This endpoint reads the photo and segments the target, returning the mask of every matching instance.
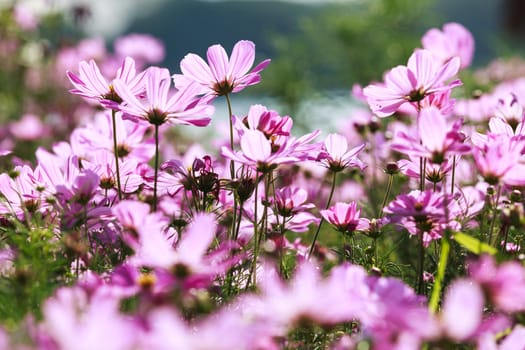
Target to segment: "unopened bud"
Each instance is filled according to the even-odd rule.
[[[398,165],[394,162],[389,162],[386,166],[384,170],[385,173],[389,175],[393,175],[398,174],[400,170]]]

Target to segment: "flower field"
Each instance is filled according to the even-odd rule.
[[[15,8],[2,12],[6,25],[0,28],[0,98],[0,170],[0,349],[179,349],[183,350],[368,349],[525,349],[525,230],[525,131],[524,126],[525,78],[504,73],[483,75],[484,80],[469,73],[476,43],[468,29],[455,22],[421,33],[421,44],[404,63],[385,72],[382,81],[348,88],[361,107],[342,119],[338,132],[327,134],[317,130],[297,134],[293,117],[258,103],[236,116],[231,111],[243,91],[265,80],[265,72],[272,69],[271,59],[257,61],[255,43],[241,39],[230,49],[213,43],[203,57],[189,52],[180,62],[177,73],[160,66],[166,48],[150,35],[136,34],[117,38],[111,53],[100,39],[85,39],[47,51],[36,48],[38,20]],[[213,128],[213,139],[201,140],[191,136],[193,128]],[[216,101],[226,101],[228,120],[215,119]]]

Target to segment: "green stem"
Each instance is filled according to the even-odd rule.
[[[254,286],[256,285],[256,281],[255,274],[257,259],[263,241],[266,241],[267,237],[268,229],[268,214],[267,207],[268,209],[269,185],[272,174],[272,172],[265,174],[265,179],[264,183],[265,187],[265,195],[264,199],[265,203],[263,203],[263,211],[261,221],[261,229],[257,231],[259,235],[258,237],[257,248],[255,252],[254,267]]]
[[[113,143],[115,159],[116,175],[117,185],[118,197],[120,201],[122,198],[121,182],[120,178],[119,161],[118,146],[117,139],[116,118],[116,111],[112,109],[112,117],[113,139]]]
[[[240,227],[242,216],[244,203],[242,202],[240,203],[239,212],[237,217],[237,221],[235,231],[233,237],[233,241],[236,241],[238,238]]]
[[[420,237],[419,247],[418,262],[418,275],[417,292],[420,296],[423,292],[424,280],[423,276],[424,272],[424,267],[425,251],[424,247],[423,238],[424,232],[421,232]]]
[[[498,185],[497,193],[495,202],[493,203],[492,212],[492,220],[490,226],[488,238],[488,242],[487,242],[490,246],[492,243],[492,238],[496,220],[497,216],[497,209],[501,193],[501,186]]]
[[[230,98],[229,99],[229,94],[225,94],[226,99],[227,103],[229,119],[230,142],[230,147],[233,151],[234,144],[233,131],[233,125],[232,116],[233,116]],[[235,176],[235,165],[233,160],[231,160],[230,163],[230,171],[231,179],[233,180]]]
[[[390,193],[393,181],[393,176],[394,175],[390,174],[385,195],[383,200],[382,203],[380,212],[379,217],[380,219],[383,215],[383,212],[386,205],[387,200]]]
[[[157,187],[159,160],[159,125],[155,124],[154,127],[155,127],[154,134],[155,142],[155,146],[154,175],[154,184],[153,203],[153,211],[155,212],[157,209]]]
[[[426,159],[423,157],[421,157],[420,160],[420,190],[422,193],[425,189],[425,182],[426,164]]]
[[[438,269],[436,278],[433,286],[432,293],[430,299],[429,305],[429,309],[431,313],[436,313],[439,303],[442,287],[447,265],[450,249],[449,233],[447,229],[444,235],[441,240],[441,246],[440,259],[438,265]]]
[[[308,259],[309,259],[312,253],[320,231],[321,227],[324,222],[325,221],[323,217],[322,217],[316,231],[311,245],[309,251],[307,258]],[[331,201],[335,190],[336,178],[337,172],[333,172],[331,188],[329,196],[325,209],[329,209]]]
[[[456,160],[456,156],[453,156],[452,172],[451,177],[451,192],[452,196],[454,194],[455,180],[455,176]]]
[[[254,232],[253,236],[254,246],[253,259],[251,268],[248,277],[245,289],[246,290],[248,289],[252,280],[252,276],[253,274],[254,286],[256,279],[256,261],[258,257],[258,251],[259,249],[258,244],[259,240],[258,225],[258,186],[257,182],[255,186],[254,199],[254,219],[253,223],[254,227]],[[258,170],[256,173],[256,180],[259,176]]]
[[[233,125],[232,116],[233,116],[231,103],[230,99],[229,94],[225,94],[227,104],[228,112],[229,125],[230,139],[230,147],[233,152],[234,146],[233,129]],[[233,224],[231,228],[230,239],[234,236],[236,231],[235,226],[237,219],[238,199],[234,188],[233,193],[234,200],[233,207],[233,216],[232,220]],[[235,177],[235,164],[233,160],[230,160],[230,175],[232,182]]]

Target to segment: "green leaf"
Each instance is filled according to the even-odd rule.
[[[497,253],[497,249],[481,241],[476,238],[461,232],[457,232],[453,234],[453,239],[462,246],[469,251],[478,255],[485,253],[487,253],[491,255],[495,255]]]

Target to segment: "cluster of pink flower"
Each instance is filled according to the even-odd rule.
[[[90,102],[83,124],[72,131],[69,141],[56,142],[51,151],[39,147],[36,166],[22,162],[0,177],[2,221],[51,226],[58,237],[69,235],[68,247],[75,252],[68,272],[76,278],[72,286],[62,286],[42,305],[42,321],[29,321],[27,346],[2,331],[0,348],[83,349],[251,349],[308,348],[314,343],[320,348],[353,349],[367,342],[375,349],[418,349],[425,344],[445,349],[460,343],[485,349],[524,349],[525,329],[519,316],[525,311],[525,270],[518,260],[524,222],[522,190],[525,145],[523,128],[525,85],[521,80],[498,86],[488,99],[455,101],[451,96],[462,81],[454,78],[471,63],[474,46],[472,36],[462,25],[451,23],[428,32],[405,66],[397,66],[385,74],[384,81],[354,90],[355,96],[370,106],[340,130],[317,142],[320,130],[298,137],[292,136],[293,120],[261,105],[252,105],[244,118],[231,114],[230,96],[259,82],[269,59],[252,68],[255,61],[255,45],[247,40],[236,43],[229,57],[220,44],[209,47],[206,60],[189,53],[180,63],[181,74],[172,74],[165,68],[143,66],[159,57],[137,57],[133,45],[119,40],[119,50],[130,54],[101,70],[96,60],[84,60],[66,73],[76,93]],[[389,229],[399,228],[418,239],[417,292],[397,278],[382,276],[386,264],[377,256],[379,242]],[[210,156],[197,142],[178,155],[167,132],[189,126],[205,127],[212,121],[214,99],[224,96],[230,108],[230,135],[218,135],[220,152]],[[469,258],[467,275],[453,280],[441,299],[450,244],[479,256]],[[382,205],[363,200],[364,193],[388,182]],[[2,274],[10,275],[9,263],[17,259],[16,247],[2,247]],[[326,250],[323,236],[335,230],[344,240],[342,249]],[[373,243],[374,253],[359,257],[356,236]],[[393,178],[400,172],[411,180],[392,190]],[[430,283],[428,255],[434,257],[435,281]],[[489,110],[488,130],[475,129],[487,121],[478,110]],[[491,253],[509,261],[498,264]],[[326,221],[334,230],[321,230]],[[393,190],[401,192],[389,202]]]

